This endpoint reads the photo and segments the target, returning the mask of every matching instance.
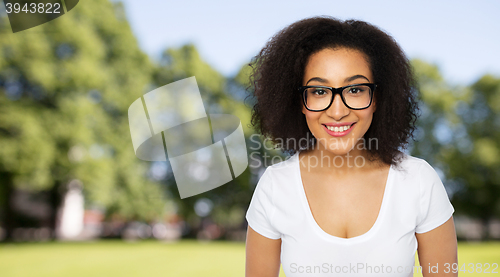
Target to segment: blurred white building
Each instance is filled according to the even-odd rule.
[[[77,180],[72,180],[68,185],[68,190],[65,195],[63,199],[61,207],[59,213],[59,223],[56,232],[58,239],[66,240],[79,239],[79,237],[82,232],[84,225],[84,198],[82,192],[82,185],[81,181]]]

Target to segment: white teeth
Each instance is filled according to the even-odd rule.
[[[336,127],[330,126],[326,126],[328,130],[335,132],[342,132],[347,130],[352,126],[350,125],[346,125],[344,126]]]

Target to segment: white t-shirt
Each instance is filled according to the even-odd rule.
[[[451,217],[454,211],[441,180],[433,168],[424,160],[406,155],[398,167],[391,165],[380,210],[376,221],[370,230],[362,235],[346,239],[330,235],[321,229],[315,220],[310,209],[301,179],[298,152],[289,159],[267,168],[257,185],[246,215],[249,226],[258,233],[270,239],[281,239],[281,264],[287,277],[304,276],[413,276],[415,255],[417,248],[415,233],[425,233],[441,225]]]

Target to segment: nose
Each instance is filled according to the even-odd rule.
[[[344,117],[350,114],[350,110],[343,102],[340,95],[338,93],[334,98],[333,102],[330,107],[326,110],[327,115],[331,117],[337,121],[339,121]]]

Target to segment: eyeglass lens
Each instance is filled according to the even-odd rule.
[[[342,92],[342,96],[344,100],[346,105],[350,108],[356,109],[360,109],[365,108],[369,106],[371,101],[371,90],[369,86],[363,85],[354,86],[345,88]],[[322,110],[327,108],[330,104],[332,99],[333,93],[330,89],[326,88],[318,87],[311,87],[304,90],[304,97],[305,103],[309,109],[314,110]]]

